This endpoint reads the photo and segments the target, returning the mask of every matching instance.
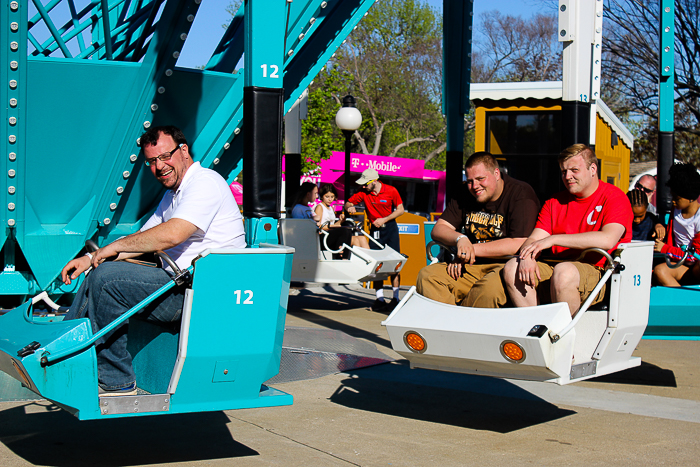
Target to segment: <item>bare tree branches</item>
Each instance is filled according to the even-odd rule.
[[[553,14],[537,14],[527,19],[505,15],[498,11],[494,10],[485,13],[477,30],[472,66],[472,82],[548,81],[561,79],[562,68],[561,47],[556,38],[558,18]]]
[[[658,119],[659,39],[660,18],[658,0],[607,0],[605,10],[603,72],[603,97],[611,108],[618,114],[635,114],[645,116],[647,125],[655,126]],[[696,135],[700,135],[700,87],[698,81],[700,70],[700,25],[699,18],[700,0],[675,0],[675,73],[674,80],[676,97],[675,101],[676,143],[676,152],[685,154],[676,156],[687,160],[700,161],[700,154]],[[656,155],[656,140],[654,128],[640,132],[640,142],[634,150],[638,159]]]

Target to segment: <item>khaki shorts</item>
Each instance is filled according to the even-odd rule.
[[[587,263],[573,261],[569,263],[575,266],[579,273],[580,278],[578,287],[581,303],[585,301],[598,283],[603,274],[603,269]],[[537,262],[541,278],[540,282],[536,287],[539,300],[539,303],[552,303],[550,288],[550,280],[552,276],[554,267],[559,263]],[[596,297],[590,305],[596,304],[602,301],[605,295],[606,285],[603,286]]]
[[[506,301],[507,297],[500,278],[500,271],[504,268],[504,263],[465,265],[462,274],[458,280],[454,279],[447,273],[447,263],[437,263],[420,269],[416,282],[416,291],[420,294],[433,300],[452,305],[479,307],[493,307],[502,306]],[[472,290],[479,290],[480,300],[470,299]]]

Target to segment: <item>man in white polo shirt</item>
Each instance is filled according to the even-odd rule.
[[[139,140],[145,159],[145,164],[160,183],[168,189],[155,212],[137,233],[121,238],[89,255],[71,260],[62,271],[62,279],[67,285],[92,266],[93,270],[80,287],[65,319],[90,318],[94,333],[99,331],[169,281],[173,275],[170,267],[156,268],[123,261],[147,253],[163,250],[184,270],[198,254],[207,248],[245,248],[245,233],[239,208],[226,182],[217,172],[201,167],[200,162],[193,162],[186,139],[181,131],[174,126],[152,127]],[[131,357],[126,347],[127,341],[126,326],[121,326],[96,343],[100,395],[136,395],[136,384]],[[140,314],[150,321],[171,322],[180,319],[184,295],[184,287],[175,287],[143,310]]]

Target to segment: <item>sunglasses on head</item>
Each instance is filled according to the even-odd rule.
[[[652,193],[654,190],[643,186],[639,183],[636,183],[635,185],[635,189],[641,190],[648,194]]]

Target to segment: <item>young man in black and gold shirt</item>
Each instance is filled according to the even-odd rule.
[[[492,259],[515,254],[534,228],[539,210],[539,202],[533,189],[527,183],[519,181],[501,173],[497,161],[489,152],[478,152],[469,157],[465,165],[466,187],[459,199],[452,199],[432,231],[432,239],[447,245],[455,245],[457,249],[456,260],[451,263],[439,263],[425,267],[419,272],[416,287],[419,294],[440,302],[455,305],[478,307],[499,307],[506,303],[507,297],[500,283],[499,275],[504,263]],[[499,286],[492,288],[487,285],[492,281]]]

